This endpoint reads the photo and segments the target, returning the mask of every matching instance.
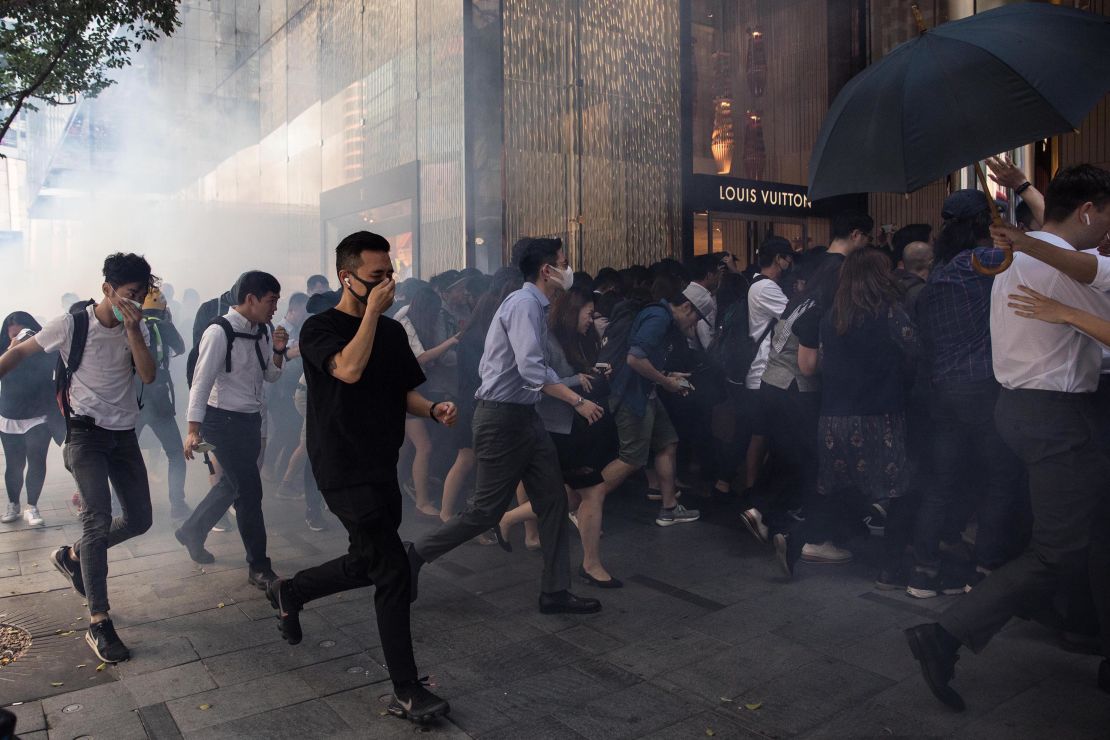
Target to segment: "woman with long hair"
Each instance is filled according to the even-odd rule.
[[[608,573],[600,561],[601,524],[605,498],[624,478],[606,480],[602,472],[617,456],[617,431],[610,415],[591,425],[574,412],[564,402],[541,400],[537,409],[556,446],[565,482],[572,497],[581,501],[571,519],[578,525],[583,547],[583,561],[578,575],[589,584],[604,588],[617,588],[624,585]],[[584,398],[604,403],[607,382],[594,368],[600,348],[600,338],[594,326],[594,299],[591,289],[575,286],[555,298],[548,316],[548,334],[545,352],[548,364],[568,387],[576,388]],[[512,524],[534,518],[530,505],[526,504],[506,513],[500,526],[503,539]]]
[[[836,496],[854,488],[863,494],[865,505],[882,507],[888,515],[885,542],[887,558],[876,585],[881,588],[905,587],[904,550],[909,541],[914,510],[909,501],[911,469],[906,452],[906,397],[918,348],[916,330],[902,306],[901,294],[885,253],[865,248],[852,253],[844,262],[833,301],[820,326],[822,394],[818,436],[819,448],[818,497],[835,506],[842,500]]]
[[[423,395],[434,402],[454,401],[458,395],[457,358],[455,348],[459,341],[458,335],[448,335],[441,297],[429,286],[420,286],[414,292],[407,312],[398,320],[406,330],[411,348],[427,379],[420,389]],[[440,511],[431,501],[429,490],[429,477],[432,449],[433,421],[410,416],[406,420],[406,433],[414,448],[412,467],[412,494],[419,514],[432,517],[440,517]]]
[[[5,377],[0,386],[0,440],[6,457],[5,481],[9,502],[0,522],[11,523],[21,518],[20,496],[25,484],[27,496],[27,509],[22,514],[28,525],[37,526],[45,523],[37,506],[46,475],[46,462],[51,436],[47,420],[56,410],[52,377],[56,358],[55,353],[39,353],[30,356]],[[0,355],[41,330],[41,326],[29,313],[18,311],[7,316],[0,327]]]

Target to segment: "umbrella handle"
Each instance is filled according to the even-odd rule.
[[[992,223],[997,226],[1004,225],[996,202],[991,196],[986,176],[980,162],[976,160],[975,167],[977,177],[988,202]],[[982,264],[973,252],[971,260],[973,269],[980,274],[992,276],[999,274],[1009,268],[1013,261],[1013,249],[1004,249],[1005,255],[1003,261],[995,267],[988,267]]]

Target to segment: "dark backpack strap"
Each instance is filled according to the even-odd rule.
[[[230,373],[232,366],[232,349],[234,341],[237,335],[230,323],[227,319],[222,316],[218,316],[212,320],[211,325],[219,325],[225,334],[226,342],[225,367],[225,372]]]

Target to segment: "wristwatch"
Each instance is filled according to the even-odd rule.
[[[439,419],[435,416],[435,408],[442,402],[435,402],[430,406],[429,411],[429,418],[436,423],[441,423]]]
[[[281,350],[273,349],[274,354],[283,357],[281,358],[286,358],[289,350],[289,346],[287,346]]]
[[[1026,181],[1014,189],[1014,193],[1019,196],[1032,186],[1032,184],[1030,181]]]
[[[585,399],[581,396],[579,395],[576,401],[573,405],[574,409],[579,407],[585,403]]]

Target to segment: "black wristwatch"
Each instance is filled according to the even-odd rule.
[[[1019,196],[1032,186],[1032,184],[1030,181],[1026,181],[1014,189],[1014,193]]]
[[[442,402],[436,402],[431,405],[429,412],[429,418],[436,423],[441,423],[439,419],[435,416],[435,408]]]
[[[281,358],[286,358],[289,351],[289,347],[287,346],[281,350],[273,349],[274,354],[283,357]]]

